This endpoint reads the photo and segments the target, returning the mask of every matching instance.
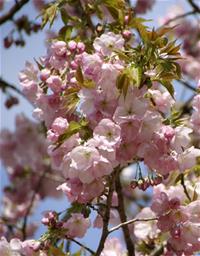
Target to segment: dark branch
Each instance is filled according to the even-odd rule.
[[[41,187],[41,184],[45,176],[45,174],[46,170],[45,170],[42,175],[39,179],[37,184],[33,192],[32,196],[30,200],[30,203],[25,214],[23,221],[21,230],[22,232],[23,240],[25,240],[27,236],[27,230],[26,230],[27,228],[28,218],[33,206],[36,196],[38,193]]]
[[[108,227],[109,223],[110,215],[110,210],[112,202],[112,197],[114,190],[114,186],[115,177],[113,173],[113,176],[111,176],[109,187],[109,191],[108,193],[106,205],[107,205],[103,218],[103,228],[101,237],[98,248],[95,255],[97,256],[101,255],[102,250],[103,250],[106,239],[109,233]]]
[[[116,180],[116,190],[118,198],[118,210],[120,218],[120,219],[122,223],[127,222],[127,219],[125,211],[124,201],[122,189],[120,178],[120,171],[117,175]],[[127,225],[123,225],[122,228],[125,240],[126,245],[128,252],[128,256],[135,256],[135,250],[134,245],[131,239],[129,231],[129,227]]]
[[[9,83],[0,77],[0,91],[1,89],[4,93],[5,92],[9,89],[12,90],[23,97],[30,103],[25,95],[15,86]]]
[[[182,18],[184,18],[191,15],[195,14],[198,12],[196,10],[192,10],[194,11],[187,12],[183,14],[179,15],[178,15],[175,17],[171,19],[170,19],[163,24],[163,26],[165,26],[171,23],[172,22]]]
[[[18,2],[15,2],[17,3],[13,6],[12,6],[10,10],[5,14],[0,17],[0,25],[1,25],[10,20],[12,20],[13,16],[27,3],[28,3],[29,0],[22,0]]]
[[[187,82],[182,80],[176,80],[179,82],[189,89],[193,91],[196,91],[196,88],[191,85]]]
[[[193,8],[196,12],[200,13],[200,9],[196,3],[192,0],[188,0],[188,2]]]

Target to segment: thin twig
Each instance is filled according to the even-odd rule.
[[[115,173],[111,176],[109,187],[109,190],[107,198],[107,203],[106,201],[107,206],[105,210],[105,213],[103,217],[103,228],[101,238],[95,255],[98,256],[100,255],[104,247],[105,241],[109,233],[108,228],[110,216],[110,210],[112,202],[112,196],[114,191]]]
[[[190,196],[185,185],[184,178],[184,174],[181,174],[181,184],[184,190],[185,195],[186,195],[190,202],[192,201]]]
[[[12,20],[13,16],[27,3],[28,3],[29,0],[22,0],[20,1],[15,3],[8,12],[0,17],[0,25],[1,25],[10,20]]]
[[[187,82],[183,80],[177,80],[178,82],[182,84],[189,89],[193,91],[196,91],[196,88],[191,85]]]
[[[32,104],[22,92],[15,86],[9,83],[2,78],[0,76],[0,89],[4,92],[9,89],[12,90],[21,96],[25,98],[28,102]]]
[[[27,239],[26,238],[26,229],[29,215],[33,206],[34,201],[38,192],[39,192],[41,185],[42,182],[44,177],[45,177],[45,174],[46,170],[45,170],[38,181],[36,186],[33,192],[33,194],[30,200],[30,203],[25,214],[22,225],[22,228],[21,228],[23,240]]]
[[[95,252],[88,247],[84,245],[78,241],[72,238],[67,238],[67,239],[72,241],[80,246],[86,250],[92,254],[90,255],[96,255]]]
[[[114,227],[109,230],[109,233],[113,232],[123,227],[123,226],[127,226],[127,225],[137,222],[141,222],[139,221],[144,222],[145,222],[157,220],[159,219],[156,217],[152,218],[150,218],[136,219],[138,218],[132,219],[131,220],[121,223],[118,225]]]
[[[197,11],[195,10],[187,12],[186,13],[178,15],[171,19],[170,19],[163,24],[162,26],[165,26],[179,19],[185,18],[186,17],[197,13]]]
[[[120,171],[119,169],[116,178],[116,190],[118,198],[118,210],[121,222],[123,223],[127,222],[127,219],[125,211],[124,200],[123,196],[121,183],[120,178]],[[122,225],[122,228],[126,245],[128,252],[128,256],[135,256],[135,251],[134,244],[130,236],[129,229],[127,225]]]

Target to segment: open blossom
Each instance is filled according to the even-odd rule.
[[[0,252],[2,256],[19,256],[23,255],[30,256],[44,256],[48,255],[46,253],[39,250],[38,251],[39,245],[40,243],[34,240],[27,240],[23,242],[16,238],[10,240],[10,242],[8,242],[3,236],[0,240]]]
[[[60,135],[68,128],[69,124],[67,120],[67,119],[60,117],[59,117],[55,119],[52,125],[50,130],[48,130],[47,135],[48,140],[54,142],[56,142],[59,137],[59,135]]]
[[[172,97],[169,93],[169,92],[166,91],[162,93],[160,90],[149,90],[156,105],[156,108],[163,113],[165,113],[165,114],[170,112],[171,107],[173,106],[175,102]]]
[[[196,165],[196,161],[197,157],[200,157],[200,149],[194,148],[193,146],[187,149],[181,154],[180,154],[178,158],[179,166],[180,170],[183,171],[184,171],[191,168]]]
[[[79,146],[75,148],[69,153],[69,154],[64,157],[63,161],[63,165],[62,169],[64,170],[64,175],[69,178],[74,178],[78,177],[83,183],[91,183],[95,179],[102,176],[107,175],[112,172],[112,165],[107,159],[100,155],[99,151],[94,147],[90,146]]]
[[[67,229],[66,230],[66,235],[73,238],[75,237],[79,237],[80,238],[84,236],[87,230],[90,226],[90,220],[87,218],[83,218],[85,217],[81,214],[79,213],[75,213],[71,215],[71,216],[67,221],[67,222],[63,224],[63,228]]]
[[[100,180],[96,180],[91,183],[87,184],[88,183],[83,183],[77,178],[73,178],[75,179],[71,179],[65,183],[62,184],[56,189],[61,190],[62,190],[64,194],[69,198],[67,199],[71,202],[75,202],[76,201],[80,203],[85,203],[89,202],[94,198],[99,196],[103,193],[104,189],[104,185],[102,181]]]
[[[46,81],[49,88],[56,93],[58,93],[62,90],[61,86],[62,88],[62,81],[60,77],[58,76],[53,75],[49,77]]]
[[[113,32],[109,32],[102,35],[98,38],[95,39],[93,45],[96,51],[100,53],[104,56],[112,55],[110,54],[116,49],[122,49],[124,45],[124,40],[121,35],[114,34]]]
[[[121,130],[120,126],[115,124],[115,123],[108,119],[102,119],[98,125],[98,126],[95,127],[94,132],[94,139],[99,140],[103,140],[105,144],[109,144],[109,145],[113,146],[117,144],[119,144],[121,137],[120,139]]]
[[[125,254],[125,250],[123,250],[120,240],[117,238],[110,238],[112,239],[107,239],[105,243],[104,248],[101,254],[101,256],[123,256],[121,255]]]
[[[147,238],[152,238],[152,239],[158,235],[160,231],[157,227],[156,222],[156,220],[152,220],[152,221],[143,222],[141,221],[135,223],[134,226],[134,233],[137,238],[143,240]],[[148,207],[147,207],[145,208],[144,208],[138,213],[136,217],[137,219],[154,218],[156,217],[155,213]]]

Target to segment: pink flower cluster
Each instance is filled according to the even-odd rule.
[[[86,53],[84,43],[71,41],[67,43],[60,41],[53,42],[48,51],[47,56],[41,58],[41,64],[40,71],[28,62],[26,68],[20,75],[20,79],[24,92],[36,106],[34,116],[44,121],[48,129],[47,136],[51,144],[48,150],[52,160],[53,166],[61,170],[67,182],[58,187],[68,196],[70,201],[87,202],[104,192],[104,177],[109,176],[117,165],[124,165],[136,158],[142,159],[149,169],[153,170],[162,175],[167,175],[171,172],[177,170],[183,171],[195,165],[196,157],[200,155],[200,150],[191,147],[189,134],[193,131],[185,126],[175,127],[163,124],[163,115],[168,116],[174,101],[168,92],[162,91],[156,83],[150,90],[144,85],[142,89],[129,87],[125,98],[116,87],[116,80],[126,66],[114,51],[124,49],[124,40],[122,36],[111,32],[107,32],[93,41],[94,53]],[[54,146],[61,136],[69,129],[71,121],[80,121],[84,117],[88,122],[88,126],[91,131],[89,138],[84,139],[81,132],[77,132],[63,142],[59,147]],[[69,110],[71,93],[77,100]]]
[[[2,237],[0,240],[0,251],[2,256],[12,255],[15,256],[19,256],[23,255],[30,256],[46,256],[47,254],[39,250],[38,251],[39,246],[39,242],[38,242],[34,240],[27,240],[23,242],[16,238],[10,240],[10,242],[7,241],[6,238]]]
[[[51,180],[48,176],[55,175],[56,172],[51,169],[48,160],[47,149],[47,145],[44,134],[40,130],[42,127],[27,118],[23,115],[18,115],[16,118],[16,130],[13,132],[5,129],[0,132],[0,158],[6,169],[10,183],[4,188],[4,196],[2,199],[3,209],[1,213],[1,219],[5,220],[0,223],[2,233],[6,234],[3,223],[16,226],[20,223],[20,219],[24,217],[29,210],[30,202],[33,200],[30,213],[40,198],[41,199],[47,196],[59,196],[59,194],[56,190],[57,182]],[[31,236],[37,227],[31,223],[29,233]],[[20,237],[21,236],[20,232],[16,229],[16,236]]]
[[[188,190],[189,195],[191,196],[197,193],[197,200],[192,201],[188,202],[188,198],[187,198],[183,188],[181,185],[173,186],[167,188],[163,185],[158,185],[154,190],[153,200],[151,208],[155,213],[158,218],[157,227],[163,232],[168,232],[169,235],[167,247],[169,253],[165,255],[174,255],[175,252],[177,256],[178,255],[194,255],[192,254],[200,249],[200,220],[199,216],[200,210],[200,206],[199,193],[195,192],[195,187],[193,187],[193,190]]]

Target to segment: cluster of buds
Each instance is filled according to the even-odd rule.
[[[5,106],[8,110],[9,109],[15,105],[17,105],[19,102],[18,98],[13,96],[10,96],[10,97],[6,99],[5,104]]]
[[[49,227],[54,228],[61,228],[63,226],[63,222],[59,221],[58,216],[58,214],[54,211],[49,211],[45,213],[44,216],[41,221],[42,223],[43,224]]]
[[[158,175],[154,177],[144,177],[146,178],[140,177],[142,178],[132,180],[130,184],[130,186],[133,190],[134,189],[137,187],[142,190],[144,191],[150,186],[155,186],[161,183],[162,183],[163,179],[163,177],[159,175]]]
[[[11,30],[11,31],[4,39],[4,46],[5,48],[9,48],[14,44],[17,46],[21,46],[22,48],[25,44],[25,42],[22,36],[21,32],[23,31],[28,35],[30,35],[32,33],[37,33],[41,28],[40,24],[29,21],[27,16],[24,15],[22,16],[14,22],[16,29]],[[17,31],[19,35],[17,38],[14,38],[14,32]]]

